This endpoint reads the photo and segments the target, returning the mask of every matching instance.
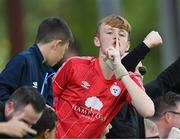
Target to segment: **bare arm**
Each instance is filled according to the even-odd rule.
[[[129,75],[125,75],[127,76],[123,76],[121,80],[122,80],[122,81],[129,93],[132,99],[132,104],[142,116],[147,117],[149,117],[153,115],[154,113],[154,103],[152,101],[142,89],[131,79]]]
[[[116,47],[109,47],[107,50],[107,59],[106,63],[110,63],[112,64],[112,68],[115,74],[116,78],[121,80],[125,86],[130,95],[132,99],[132,103],[133,105],[141,115],[145,117],[152,116],[154,113],[154,104],[150,98],[147,95],[144,90],[141,89],[131,78],[128,74],[127,70],[125,68],[122,64],[121,62],[120,53],[119,49],[120,49],[119,43],[116,43]],[[117,40],[116,42],[118,42]]]

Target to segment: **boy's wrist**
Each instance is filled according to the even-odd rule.
[[[128,73],[128,72],[122,64],[121,63],[117,65],[114,70],[114,73],[116,77],[116,79],[121,80],[122,78],[123,77],[129,74]]]

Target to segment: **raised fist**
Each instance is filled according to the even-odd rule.
[[[145,38],[143,42],[149,47],[147,48],[153,48],[161,44],[163,43],[161,42],[163,42],[161,37],[159,33],[156,31],[151,31]]]

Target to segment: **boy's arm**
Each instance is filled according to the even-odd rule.
[[[21,76],[23,73],[24,64],[25,62],[22,56],[17,55],[17,56],[12,59],[6,66],[4,70],[0,73],[0,101],[6,101],[15,89],[18,88],[21,77]]]
[[[150,51],[150,49],[155,47],[162,43],[162,39],[158,32],[153,31],[149,33],[145,38],[142,43],[140,43],[137,47],[132,50],[134,51],[132,51],[122,59],[122,63],[127,70],[127,71],[131,71],[134,72],[135,68],[140,61],[145,58],[145,57]]]
[[[144,117],[149,117],[153,115],[154,113],[154,103],[152,101],[143,89],[138,86],[137,83],[134,82],[128,74],[127,70],[124,67],[121,63],[118,63],[115,70],[114,70],[116,78],[122,81],[131,97],[132,101],[132,105],[135,107],[138,112],[139,113]]]
[[[118,44],[117,42],[115,47],[111,47],[107,48],[107,54],[106,58],[105,63],[109,66],[110,63],[113,67],[112,66],[112,71],[113,71],[117,79],[121,80],[125,86],[132,99],[132,104],[136,109],[142,116],[147,117],[152,116],[154,113],[154,105],[152,101],[147,95],[144,90],[139,87],[131,78],[128,74],[128,72],[122,64],[121,62],[120,53],[120,49],[119,42]],[[115,41],[118,42],[118,40]],[[118,39],[117,37],[116,39]],[[122,43],[121,45],[123,45]]]

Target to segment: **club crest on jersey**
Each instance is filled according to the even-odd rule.
[[[118,85],[114,84],[110,87],[110,91],[113,96],[117,96],[121,93],[121,89]]]

